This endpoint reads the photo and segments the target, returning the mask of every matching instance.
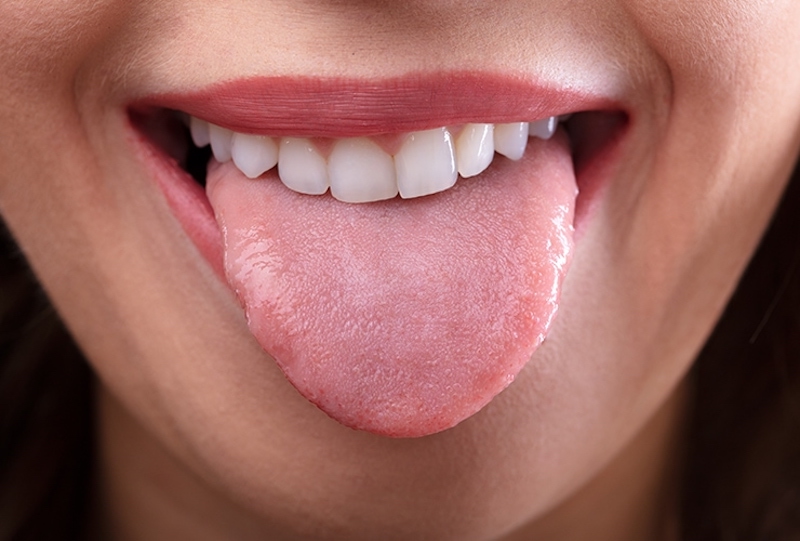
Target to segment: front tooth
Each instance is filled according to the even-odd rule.
[[[351,203],[378,201],[395,197],[398,192],[394,163],[391,156],[384,151],[374,142],[365,138],[350,138],[337,140],[328,158],[328,170],[330,182],[331,194],[338,200]]]
[[[232,140],[231,155],[236,167],[249,178],[254,179],[275,166],[278,162],[278,148],[274,140],[270,137],[235,133]]]
[[[495,126],[494,133],[494,145],[496,151],[512,160],[517,160],[521,159],[525,151],[529,134],[529,124],[526,122],[518,122],[516,123],[499,124]]]
[[[294,191],[305,194],[314,195],[324,194],[329,186],[326,162],[313,145],[310,140],[302,138],[293,138],[287,137],[281,139],[278,160],[278,172],[283,184]]]
[[[530,135],[546,140],[551,138],[555,132],[558,122],[558,118],[554,116],[534,122],[530,122]]]
[[[189,121],[192,140],[197,147],[202,148],[210,144],[209,127],[208,123],[205,121],[192,116]]]
[[[455,145],[458,168],[458,173],[464,178],[472,177],[481,173],[491,164],[494,155],[493,124],[467,124],[458,136]]]
[[[209,124],[209,138],[213,154],[216,160],[221,163],[230,161],[231,157],[231,147],[233,132],[224,128],[213,124]]]
[[[395,157],[395,162],[398,186],[401,197],[408,198],[423,196],[445,190],[453,186],[457,178],[457,171],[452,138],[447,128],[439,128],[410,134]]]

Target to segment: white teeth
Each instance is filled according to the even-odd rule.
[[[534,122],[530,122],[530,135],[546,140],[551,138],[555,132],[558,122],[558,117],[554,116]]]
[[[457,171],[452,138],[447,128],[439,128],[410,134],[395,157],[398,187],[401,197],[408,198],[423,196],[446,190],[455,184],[457,177]]]
[[[281,139],[280,144],[278,163],[278,171],[281,181],[289,188],[300,193],[312,195],[324,194],[327,190],[329,185],[326,160],[319,153],[309,139],[285,137]]]
[[[220,164],[231,160],[244,175],[252,179],[259,177],[277,165],[279,178],[289,188],[300,193],[314,195],[324,194],[330,186],[332,196],[341,201],[352,203],[375,201],[393,198],[399,193],[402,198],[413,198],[440,192],[453,186],[459,176],[466,178],[478,175],[488,168],[496,152],[512,160],[519,160],[524,155],[529,135],[548,140],[555,133],[559,120],[569,115],[555,116],[529,123],[519,122],[502,124],[474,123],[465,125],[454,140],[448,128],[438,128],[409,134],[393,158],[372,139],[362,137],[334,140],[329,158],[323,157],[311,141],[305,138],[285,137],[277,141],[272,137],[237,133],[194,117],[189,118],[191,137],[197,147],[210,145],[214,156]]]
[[[458,173],[464,178],[475,176],[484,171],[491,163],[495,152],[493,136],[494,124],[467,124],[456,139],[455,147],[457,159]]]
[[[231,157],[231,147],[233,132],[224,128],[217,126],[213,124],[209,124],[209,134],[210,142],[213,154],[216,160],[221,163],[230,161]]]
[[[249,178],[254,179],[275,166],[278,162],[278,148],[274,140],[270,137],[235,133],[232,140],[231,155],[236,167]]]
[[[202,148],[210,144],[209,127],[208,123],[202,120],[192,116],[189,121],[192,140],[197,147]]]
[[[338,200],[353,203],[375,201],[393,198],[398,194],[398,188],[395,176],[395,166],[391,156],[380,148],[377,144],[366,138],[350,138],[337,141],[328,159],[328,169],[331,193]]]
[[[494,134],[494,144],[496,152],[501,154],[512,160],[519,160],[524,155],[529,135],[529,124],[525,122],[516,122],[518,123],[499,124],[495,127]]]

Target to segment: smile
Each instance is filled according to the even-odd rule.
[[[129,106],[134,147],[186,232],[240,300],[253,336],[303,396],[345,426],[393,437],[423,436],[449,428],[475,413],[512,382],[548,334],[557,311],[562,284],[571,260],[576,218],[601,189],[627,125],[627,114],[612,99],[484,74],[452,74],[373,82],[287,78],[234,81],[193,93],[154,95]]]

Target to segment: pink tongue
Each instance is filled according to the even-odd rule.
[[[338,202],[329,196],[305,196],[287,190],[272,173],[258,180],[248,180],[231,164],[211,166],[207,192],[225,239],[225,265],[228,281],[243,302],[251,331],[301,394],[343,425],[393,437],[423,436],[449,428],[478,411],[513,380],[545,336],[556,311],[560,288],[570,258],[576,186],[569,153],[563,137],[546,142],[532,139],[523,161],[513,162],[498,156],[490,169],[478,177],[460,181],[449,191],[423,198],[354,205]]]

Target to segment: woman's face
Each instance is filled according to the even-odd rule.
[[[531,1],[240,1],[234,5],[208,1],[88,2],[4,0],[0,6],[0,211],[112,399],[187,468],[234,502],[260,514],[279,531],[309,534],[332,531],[345,538],[385,538],[388,530],[403,538],[486,539],[500,536],[566,503],[623,457],[651,452],[635,435],[668,432],[679,384],[718,316],[774,208],[800,145],[800,3],[793,0]],[[246,105],[271,106],[256,94],[273,92],[281,111],[252,113],[262,134],[324,136],[345,134],[326,102],[340,81],[389,95],[367,112],[390,111],[394,93],[443,90],[414,113],[413,102],[388,129],[377,117],[372,131],[403,133],[432,128],[443,118],[496,123],[527,107],[542,117],[574,113],[568,129],[577,173],[557,173],[579,187],[571,265],[559,290],[559,309],[544,341],[511,384],[484,408],[451,429],[421,438],[394,439],[344,427],[300,396],[258,341],[283,346],[287,326],[268,327],[276,311],[252,309],[249,324],[235,293],[245,298],[255,286],[234,278],[232,234],[223,222],[254,220],[266,241],[273,239],[257,209],[240,212],[186,184],[178,166],[153,156],[181,146],[150,104],[169,106],[233,128],[247,123]],[[537,164],[495,157],[492,168],[474,181],[482,189],[426,198],[430,218],[453,215],[457,228],[490,220],[481,205],[501,199],[504,175],[526,188],[526,169]],[[320,210],[320,196],[292,196],[291,220],[316,224],[314,212],[329,212],[346,221],[368,206],[332,202],[334,210]],[[420,200],[398,200],[385,207],[387,224],[409,209],[421,207]],[[209,193],[238,175],[228,167],[209,176]],[[340,121],[353,131],[360,108],[344,106]],[[503,270],[526,277],[528,262],[520,258]],[[339,337],[336,328],[317,338],[322,351]],[[279,230],[273,257],[293,248]],[[478,324],[476,335],[452,346],[489,342]],[[353,302],[333,299],[326,310],[349,310]],[[399,317],[425,312],[425,297]],[[292,105],[286,88],[300,89],[299,105]],[[287,121],[270,131],[270,119],[282,113]],[[548,180],[549,165],[527,176]],[[334,119],[333,127],[322,128],[318,115]],[[220,87],[217,109],[205,107]],[[302,297],[304,289],[292,282],[290,292]],[[470,78],[476,88],[455,88]],[[402,253],[414,253],[413,238]]]

